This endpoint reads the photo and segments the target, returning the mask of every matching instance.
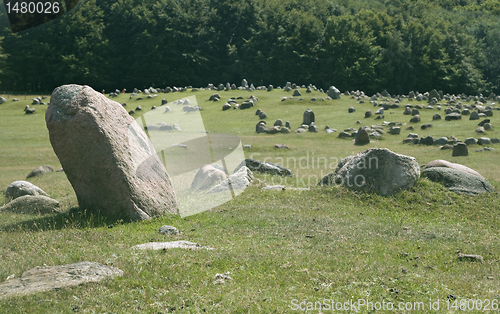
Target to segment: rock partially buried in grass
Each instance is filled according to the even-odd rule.
[[[58,201],[42,195],[25,195],[14,199],[0,208],[0,211],[5,211],[14,213],[27,214],[51,214],[60,212],[60,205]]]
[[[55,89],[45,116],[51,143],[77,196],[79,207],[94,212],[100,211],[104,215],[127,220],[141,220],[170,213],[177,214],[177,207],[171,182],[150,141],[142,129],[120,104],[111,100],[87,86],[65,85]]]
[[[179,233],[178,229],[172,226],[164,225],[161,228],[160,226],[159,233],[162,234],[173,235],[177,235]]]
[[[26,181],[15,181],[9,185],[6,190],[5,194],[5,198],[6,202],[8,202],[16,198],[26,195],[32,195],[30,196],[40,195],[47,196],[47,193],[38,187],[31,183]]]
[[[117,268],[93,262],[84,261],[84,262],[60,266],[35,267],[35,268],[25,272],[18,278],[9,279],[0,285],[0,298],[4,298],[16,295],[26,295],[38,292],[52,290],[70,286],[74,286],[89,282],[97,282],[107,278],[111,278],[123,275],[123,271]]]
[[[273,175],[284,176],[288,176],[293,177],[293,174],[291,170],[278,164],[267,162],[262,162],[258,160],[254,159],[247,159],[238,165],[234,171],[235,173],[239,171],[244,166],[248,167],[252,172],[269,174]]]
[[[150,250],[164,250],[178,248],[193,250],[202,249],[213,250],[213,248],[200,245],[196,243],[187,241],[173,241],[171,242],[151,242],[138,245],[131,247],[131,249]]]
[[[335,183],[343,185],[350,189],[369,192],[376,192],[382,195],[391,195],[403,190],[412,188],[420,175],[420,168],[415,158],[403,155],[397,154],[385,148],[374,148],[359,153],[351,158],[343,160],[344,163],[335,177]],[[324,179],[325,184],[332,181]]]
[[[433,167],[425,169],[422,173],[423,176],[434,182],[440,183],[449,190],[459,194],[475,195],[483,193],[490,193],[494,191],[494,188],[485,180],[475,175],[463,171],[445,167]]]
[[[484,179],[484,177],[480,174],[474,170],[470,168],[460,164],[456,163],[452,163],[448,161],[444,160],[434,160],[425,165],[425,169],[436,167],[445,167],[465,172],[476,176],[482,179]]]

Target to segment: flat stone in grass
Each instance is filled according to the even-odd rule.
[[[434,182],[441,183],[445,187],[451,191],[461,194],[475,195],[483,193],[490,193],[494,191],[494,188],[485,180],[473,174],[447,167],[433,167],[425,169],[422,173],[423,176]]]
[[[7,188],[5,192],[5,197],[6,203],[14,199],[25,195],[29,195],[33,196],[40,195],[47,196],[47,193],[38,187],[31,183],[26,181],[15,181],[10,184]]]
[[[269,174],[281,176],[288,176],[293,177],[293,174],[291,170],[282,166],[278,164],[267,162],[262,162],[258,160],[254,159],[246,159],[236,167],[235,172],[239,171],[244,166],[248,167],[252,172]]]
[[[83,283],[94,282],[98,282],[105,279],[123,275],[123,271],[115,267],[105,265],[93,262],[84,261],[84,262],[60,266],[56,266],[36,267],[23,273],[20,277],[7,280],[0,285],[0,298],[4,298],[16,295],[26,295],[43,291],[56,290],[64,287],[81,285]]]
[[[178,248],[192,250],[205,249],[209,250],[213,250],[213,248],[200,245],[196,243],[187,241],[173,241],[169,242],[151,242],[138,245],[131,247],[131,249],[142,250],[164,250]]]
[[[468,149],[466,144],[461,142],[457,143],[456,143],[453,148],[452,157],[467,156],[468,156]]]
[[[479,126],[483,126],[487,123],[490,123],[491,122],[490,119],[485,119],[481,121],[478,125]]]
[[[11,201],[0,208],[0,211],[4,211],[9,212],[23,214],[40,214],[44,215],[47,214],[51,214],[60,212],[59,202],[46,196],[40,195],[25,195],[16,198]]]
[[[53,168],[49,165],[43,165],[45,166],[41,166],[31,171],[27,176],[27,178],[35,177],[49,172],[53,172]]]

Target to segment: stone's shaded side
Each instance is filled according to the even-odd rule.
[[[105,215],[120,217],[127,220],[140,220],[169,213],[177,214],[177,205],[169,176],[157,156],[151,143],[142,129],[120,104],[109,99],[87,86],[65,85],[55,89],[45,117],[51,143],[77,196],[80,208],[100,212]]]

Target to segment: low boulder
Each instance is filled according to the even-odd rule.
[[[8,202],[19,197],[26,195],[34,196],[39,195],[48,196],[47,193],[35,185],[29,182],[25,181],[15,181],[10,184],[7,188],[5,192],[5,198],[6,202]]]
[[[41,214],[43,215],[47,214],[51,214],[60,212],[59,202],[46,196],[40,195],[33,196],[31,195],[25,195],[16,198],[11,201],[0,208],[0,212],[4,211],[9,212],[23,214],[34,214],[32,215]]]
[[[358,131],[355,138],[355,145],[365,145],[370,143],[370,138],[368,133],[366,129],[362,127],[358,129]]]
[[[425,169],[422,173],[422,175],[430,180],[441,184],[449,190],[459,194],[477,195],[483,193],[490,193],[494,191],[494,189],[489,182],[473,174],[464,171],[446,167],[433,167]]]
[[[436,167],[445,167],[465,172],[476,176],[482,179],[484,179],[484,177],[474,170],[470,168],[463,165],[457,163],[453,163],[445,160],[433,160],[424,166],[425,169]]]
[[[45,166],[41,166],[35,169],[28,174],[26,178],[29,178],[38,176],[49,172],[53,172],[53,168],[49,165],[43,165]]]
[[[223,181],[209,190],[208,189],[207,194],[216,193],[233,190],[244,190],[248,186],[249,186],[254,179],[253,173],[248,167],[244,166],[238,169],[238,170]]]
[[[468,156],[468,149],[466,144],[461,142],[457,143],[453,146],[453,148],[452,157],[467,156]]]
[[[195,176],[191,185],[191,191],[197,191],[206,190],[218,184],[226,179],[226,174],[221,170],[216,168],[212,165],[203,165],[198,171]]]
[[[355,190],[370,192],[376,192],[382,195],[392,195],[402,190],[412,188],[420,175],[420,168],[415,158],[403,155],[397,154],[385,148],[373,148],[362,152],[347,160],[337,174],[335,182]]]

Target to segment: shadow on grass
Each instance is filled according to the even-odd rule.
[[[104,227],[109,226],[114,223],[123,223],[123,221],[118,219],[115,217],[110,217],[104,216],[99,212],[94,212],[87,210],[82,210],[78,207],[72,207],[69,211],[53,215],[42,216],[24,221],[14,223],[0,227],[0,231],[6,232],[27,231],[59,230],[68,228],[79,229]]]

